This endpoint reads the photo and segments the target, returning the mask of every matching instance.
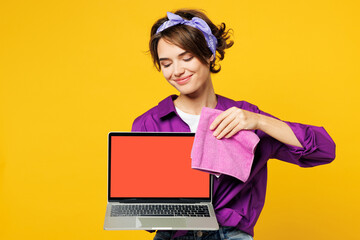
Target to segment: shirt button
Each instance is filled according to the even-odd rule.
[[[202,237],[203,233],[202,231],[198,231],[197,233],[197,237]]]

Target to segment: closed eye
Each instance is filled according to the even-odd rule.
[[[187,62],[192,60],[193,58],[193,56],[190,57],[185,59],[182,59]],[[166,68],[170,66],[172,64],[162,64],[162,67]]]
[[[191,57],[183,60],[185,61],[189,61],[193,59],[193,56]]]

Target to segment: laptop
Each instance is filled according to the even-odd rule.
[[[212,203],[213,176],[210,174],[191,168],[191,151],[194,139],[196,133],[168,133],[158,132],[154,133],[144,132],[110,132],[108,136],[108,201],[104,225],[104,230],[215,230],[219,229]]]

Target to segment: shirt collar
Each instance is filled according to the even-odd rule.
[[[233,106],[236,106],[236,101],[233,100],[220,95],[216,94],[217,98],[217,102],[218,101],[216,106],[215,109],[219,110],[224,111]]]
[[[176,110],[173,101],[174,100],[179,96],[176,95],[170,95],[170,96],[161,101],[158,105],[158,109],[159,117],[162,118],[168,115],[173,112],[176,113]]]

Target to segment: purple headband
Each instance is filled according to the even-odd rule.
[[[181,17],[180,16],[170,12],[167,12],[167,16],[169,20],[165,22],[157,29],[156,33],[162,32],[164,30],[170,27],[180,24],[188,25],[194,27],[198,29],[203,33],[209,48],[215,57],[216,57],[216,52],[217,40],[215,36],[212,33],[211,29],[203,19],[196,17],[194,17],[190,20],[186,20]]]

